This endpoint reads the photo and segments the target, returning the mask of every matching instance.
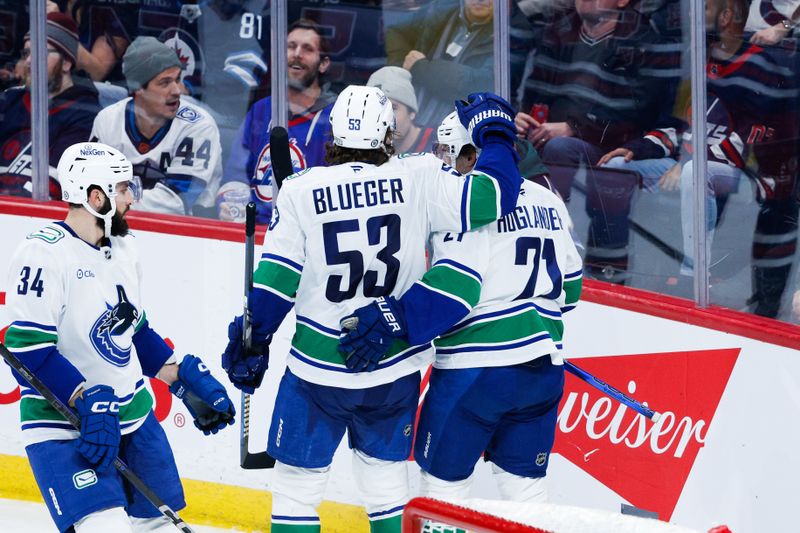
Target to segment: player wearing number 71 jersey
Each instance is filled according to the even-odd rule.
[[[390,297],[360,309],[342,322],[348,330],[342,340],[342,350],[362,359],[379,358],[387,339],[408,339],[415,344],[435,339],[436,358],[415,438],[415,459],[422,469],[421,495],[442,499],[468,498],[471,473],[484,450],[504,499],[533,502],[545,500],[544,478],[554,438],[558,404],[563,392],[563,361],[560,354],[563,329],[562,313],[573,308],[580,295],[582,275],[581,259],[568,231],[568,214],[562,201],[547,189],[530,181],[522,185],[514,212],[472,233],[439,232],[432,237],[432,268],[398,300]],[[469,172],[475,158],[461,147],[469,143],[468,133],[447,119],[439,129],[439,141],[455,159],[456,170]],[[399,332],[384,319],[390,309]]]
[[[471,124],[475,142],[484,149],[473,173],[463,177],[430,154],[395,156],[391,143],[394,124],[392,104],[378,87],[349,86],[339,96],[330,114],[335,144],[328,146],[327,167],[315,167],[296,174],[283,183],[254,280],[252,303],[252,339],[258,355],[241,353],[241,317],[228,326],[230,342],[222,359],[232,383],[246,392],[258,386],[265,370],[269,339],[293,305],[297,321],[286,368],[277,396],[266,451],[277,460],[273,482],[272,531],[320,531],[316,506],[321,502],[332,457],[346,429],[355,454],[354,467],[373,531],[400,532],[400,511],[407,500],[406,461],[410,451],[420,383],[419,368],[431,361],[431,343],[395,342],[382,361],[374,361],[366,373],[356,359],[346,359],[337,351],[340,319],[379,296],[401,296],[426,270],[425,245],[431,231],[465,232],[489,223],[513,209],[522,179],[515,165],[513,114],[508,103],[489,92],[470,95],[469,101],[456,103],[462,122]]]

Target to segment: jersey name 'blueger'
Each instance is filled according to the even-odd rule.
[[[398,178],[385,179],[380,179],[361,182],[349,182],[336,185],[334,192],[332,187],[317,188],[312,190],[314,206],[317,214],[357,208],[369,207],[382,204],[388,204],[405,203],[402,194],[402,180]]]
[[[550,230],[559,230],[563,229],[563,224],[556,209],[551,207],[530,206],[530,212],[528,206],[517,206],[514,211],[497,221],[497,230],[499,233],[516,231],[528,228],[542,228]]]

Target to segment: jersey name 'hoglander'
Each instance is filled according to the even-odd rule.
[[[402,193],[403,187],[401,178],[380,178],[375,180],[369,180],[362,182],[350,182],[339,184],[335,186],[318,188],[312,190],[313,201],[316,214],[367,207],[378,205],[404,203],[404,199]]]

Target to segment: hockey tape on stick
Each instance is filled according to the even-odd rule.
[[[290,151],[288,133],[286,129],[280,126],[276,126],[271,129],[270,136],[270,156],[274,180],[277,188],[280,188],[284,179],[294,173]]]
[[[245,242],[245,264],[243,309],[243,345],[244,353],[249,353],[252,345],[252,333],[249,297],[252,289],[253,279],[256,214],[256,206],[254,202],[249,202],[246,207],[245,231],[246,235]],[[250,406],[251,402],[251,395],[241,392],[240,411],[242,418],[240,429],[240,467],[244,469],[265,469],[274,467],[275,459],[268,455],[266,451],[257,453],[249,453]]]
[[[662,414],[651,409],[589,373],[573,364],[565,359],[564,364],[566,370],[616,400],[653,421],[654,423],[658,421]]]
[[[4,344],[0,343],[0,354],[13,369],[18,373],[61,415],[78,430],[80,429],[80,418],[74,412],[61,402],[39,378],[29,371],[27,367],[13,354],[8,350]],[[185,533],[193,533],[192,529],[164,502],[136,475],[130,469],[118,456],[114,461],[114,465],[121,475],[132,485],[151,503],[181,531]]]

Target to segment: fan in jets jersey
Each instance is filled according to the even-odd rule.
[[[392,155],[391,137],[394,127],[394,115],[389,98],[377,87],[348,86],[338,97],[330,114],[334,143],[326,159],[329,167],[314,167],[288,178],[281,189],[253,283],[251,296],[252,336],[257,356],[241,354],[241,316],[229,326],[229,342],[222,363],[235,386],[251,393],[264,376],[269,340],[291,308],[296,308],[296,328],[274,409],[267,450],[276,460],[272,524],[284,531],[320,531],[316,512],[334,452],[347,429],[355,456],[354,466],[373,531],[399,532],[401,510],[407,499],[407,465],[419,392],[419,369],[431,361],[431,343],[396,342],[369,373],[353,365],[338,350],[339,320],[377,296],[402,295],[426,269],[425,245],[431,231],[465,232],[487,224],[513,209],[521,181],[513,148],[515,135],[510,104],[494,95],[479,92],[460,104],[462,121],[471,121],[476,139],[484,148],[473,175],[461,176],[430,154]]]
[[[84,142],[66,148],[57,166],[64,201],[70,204],[65,220],[45,225],[27,236],[11,257],[8,281],[7,317],[10,321],[3,343],[50,392],[35,389],[15,371],[21,389],[20,418],[27,454],[44,499],[60,532],[93,533],[102,531],[133,532],[132,521],[148,531],[160,531],[161,512],[124,483],[112,466],[117,455],[150,486],[159,488],[159,497],[175,510],[184,507],[183,492],[170,446],[152,411],[153,399],[145,385],[145,377],[161,379],[170,386],[170,391],[184,401],[198,428],[208,435],[233,422],[234,408],[224,389],[197,356],[186,355],[179,365],[166,341],[151,328],[142,304],[141,271],[133,238],[124,219],[134,200],[133,168],[120,152],[104,144]],[[80,418],[80,430],[72,426],[53,406],[53,396],[64,405],[73,406]]]
[[[136,209],[173,214],[201,214],[202,210],[212,208],[214,201],[214,194],[221,178],[221,149],[218,129],[214,120],[206,110],[180,97],[180,61],[173,50],[153,37],[139,37],[128,48],[123,59],[123,68],[132,96],[104,108],[95,119],[91,138],[120,150],[134,164],[134,174],[140,178],[144,189],[142,199]]]
[[[492,467],[502,498],[530,502],[544,500],[543,480],[554,440],[557,409],[563,391],[562,314],[572,309],[579,298],[582,282],[582,262],[568,229],[569,219],[565,205],[551,190],[528,180],[522,185],[514,211],[478,230],[466,233],[440,232],[432,236],[432,268],[400,298],[381,298],[344,319],[343,351],[362,358],[381,351],[385,340],[398,337],[423,342],[434,339],[436,358],[415,439],[415,459],[422,469],[421,496],[446,499],[468,497],[473,467],[484,452]],[[452,121],[451,114],[437,130],[441,156],[462,172],[470,172],[475,163],[475,150],[465,129]],[[392,321],[398,325],[401,333],[393,331]]]

